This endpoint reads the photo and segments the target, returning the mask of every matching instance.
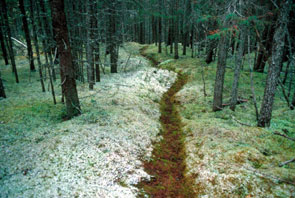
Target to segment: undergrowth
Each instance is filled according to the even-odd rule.
[[[189,75],[188,82],[184,87],[177,95],[180,105],[181,103],[180,111],[185,127],[185,132],[188,136],[186,139],[186,149],[188,153],[187,161],[189,173],[195,177],[195,189],[198,193],[198,197],[289,197],[294,196],[294,186],[287,184],[295,182],[295,164],[291,163],[283,167],[278,167],[278,163],[294,158],[295,154],[295,146],[293,142],[285,138],[274,135],[274,131],[284,132],[291,137],[295,138],[295,111],[290,110],[287,105],[279,88],[277,92],[274,107],[271,127],[265,129],[256,127],[256,119],[250,84],[249,66],[247,60],[245,61],[239,84],[239,97],[249,101],[238,105],[234,113],[227,107],[218,112],[212,112],[213,91],[214,85],[216,66],[216,61],[208,65],[204,62],[204,57],[198,58],[190,58],[190,50],[187,56],[182,56],[177,60],[173,60],[173,55],[164,53],[158,55],[156,46],[150,45],[146,51],[147,55],[153,57],[157,62],[161,62],[161,68],[173,68],[177,71],[181,70],[185,73]],[[229,102],[233,78],[234,57],[228,59],[223,98],[225,104]],[[266,73],[254,73],[255,92],[258,103],[259,108],[263,97]],[[207,96],[205,97],[203,93],[202,69],[203,68],[206,85],[206,90]],[[244,123],[253,127],[243,126],[239,123]]]

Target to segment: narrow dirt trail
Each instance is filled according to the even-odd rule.
[[[161,141],[154,144],[154,149],[152,155],[152,160],[144,162],[144,167],[146,172],[153,176],[152,177],[151,181],[144,181],[139,184],[139,187],[143,189],[150,197],[159,198],[191,198],[196,197],[191,185],[193,183],[190,178],[185,177],[185,173],[186,169],[185,160],[186,155],[184,145],[184,134],[182,129],[183,125],[178,111],[177,112],[175,96],[178,91],[187,83],[187,77],[179,72],[176,81],[162,97],[160,104],[161,115],[160,120],[162,127],[161,134],[163,138]],[[157,66],[158,62],[144,53],[147,47],[141,48],[141,54],[152,62],[153,66]],[[140,197],[144,197],[144,195],[140,195]]]

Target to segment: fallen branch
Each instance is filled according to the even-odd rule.
[[[290,101],[286,93],[285,88],[283,84],[279,78],[278,84],[279,82],[280,87],[282,88],[282,92],[285,99],[289,108],[292,109],[292,104],[290,104]]]
[[[259,172],[255,170],[247,168],[244,168],[247,170],[252,172],[256,175],[260,177],[265,178],[267,179],[276,181],[280,183],[284,183],[292,185],[295,185],[295,182],[279,178],[276,177],[271,175],[268,175],[264,173]]]
[[[240,121],[234,118],[234,116],[232,116],[232,119],[238,123],[245,126],[252,127],[251,125],[244,123],[243,123]]]
[[[20,41],[13,37],[10,38],[12,39],[23,46],[23,47],[27,48],[27,45],[26,45]]]
[[[237,105],[240,104],[247,102],[249,101],[246,99],[238,99],[237,101]],[[225,103],[227,104],[222,104],[223,107],[230,106],[230,102],[229,104]]]
[[[273,134],[281,136],[293,141],[295,141],[295,138],[290,137],[284,134],[280,133],[276,131],[273,133]]]
[[[131,55],[131,52],[126,62],[125,67],[122,68],[125,73],[126,71],[127,65],[128,65]]]
[[[295,162],[295,158],[294,157],[293,159],[283,162],[279,164],[279,167],[281,167],[290,163]]]

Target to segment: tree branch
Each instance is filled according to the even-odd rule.
[[[290,137],[284,134],[280,133],[276,131],[273,133],[273,134],[281,136],[293,141],[295,141],[295,138]]]

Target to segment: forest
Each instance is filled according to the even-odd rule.
[[[33,197],[145,198],[248,198],[252,197],[283,198],[295,198],[295,2],[290,0],[86,0],[0,0],[0,38],[1,42],[0,61],[0,198]]]

